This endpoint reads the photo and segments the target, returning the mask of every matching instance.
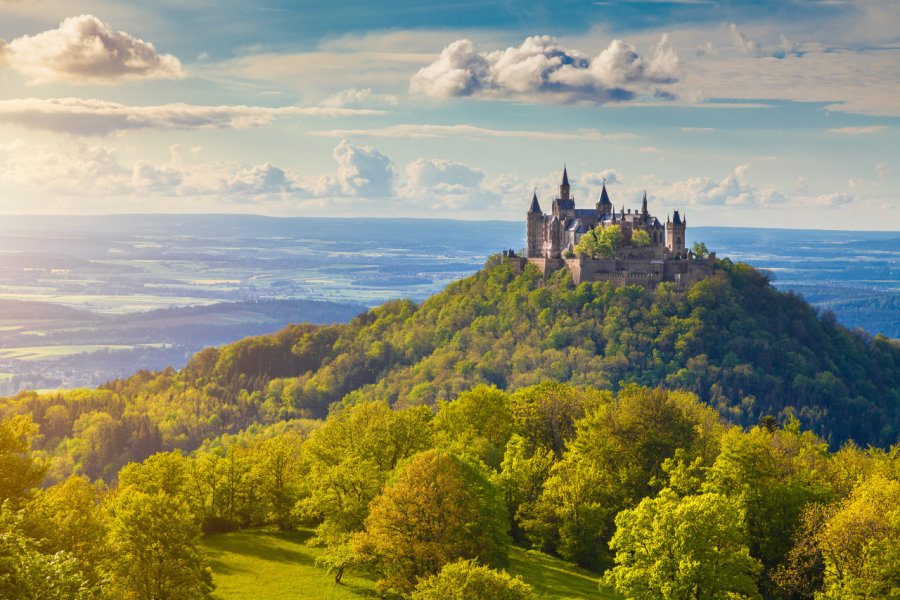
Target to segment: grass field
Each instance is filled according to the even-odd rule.
[[[215,596],[221,600],[245,600],[263,598],[270,600],[337,600],[375,598],[375,584],[372,580],[349,573],[344,577],[343,585],[336,585],[323,570],[315,567],[314,562],[321,550],[308,545],[311,531],[285,532],[262,530],[250,530],[209,536],[203,541],[212,567],[216,587]],[[585,600],[589,599],[618,600],[619,595],[598,589],[598,575],[546,555],[513,547],[510,553],[510,572],[521,577],[532,586],[540,599]]]

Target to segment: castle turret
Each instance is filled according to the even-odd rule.
[[[544,218],[538,200],[535,189],[530,208],[527,214],[526,233],[526,257],[540,257],[543,237],[543,228]]]
[[[605,178],[604,180],[600,197],[596,207],[598,215],[602,218],[604,216],[609,215],[614,213],[613,207],[609,198],[605,185]]]
[[[641,213],[644,218],[645,218],[649,217],[649,213],[648,208],[646,191],[644,191],[643,196],[642,206]]]
[[[559,198],[562,200],[570,200],[570,187],[567,174],[567,169],[568,168],[564,167],[562,182],[560,186],[560,194]]]
[[[673,254],[684,255],[685,251],[686,237],[686,221],[683,221],[678,210],[673,212],[672,220],[666,222],[666,247],[669,252]]]

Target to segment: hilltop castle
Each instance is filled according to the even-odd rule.
[[[576,209],[568,178],[567,169],[564,169],[558,197],[553,200],[551,214],[543,214],[535,191],[527,215],[526,254],[519,261],[534,264],[546,275],[564,267],[569,267],[575,282],[608,280],[618,285],[629,283],[652,284],[667,281],[683,284],[693,282],[711,274],[715,256],[699,257],[686,248],[687,219],[676,210],[664,223],[649,213],[645,191],[640,211],[623,208],[618,212],[611,202],[604,182],[600,196],[594,208]],[[585,235],[596,235],[614,227],[618,230],[618,243],[602,254],[587,256],[578,245]]]

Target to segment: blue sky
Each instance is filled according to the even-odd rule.
[[[425,2],[167,1],[148,3],[96,1],[0,0],[0,213],[223,212],[321,216],[398,216],[521,219],[534,188],[547,209],[566,163],[578,204],[593,204],[605,179],[614,204],[635,207],[645,189],[654,213],[684,212],[692,224],[808,228],[897,230],[900,217],[900,2],[807,0],[760,2],[623,0],[532,2],[494,1]]]

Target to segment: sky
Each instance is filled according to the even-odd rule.
[[[645,190],[652,214],[663,217],[678,209],[693,225],[897,231],[900,225],[900,2],[876,0],[608,0],[604,1],[410,0],[200,0],[116,1],[0,0],[0,214],[225,213],[330,217],[404,217],[523,220],[534,191],[548,212],[566,165],[578,207],[593,206],[604,182],[616,207],[637,208]]]

